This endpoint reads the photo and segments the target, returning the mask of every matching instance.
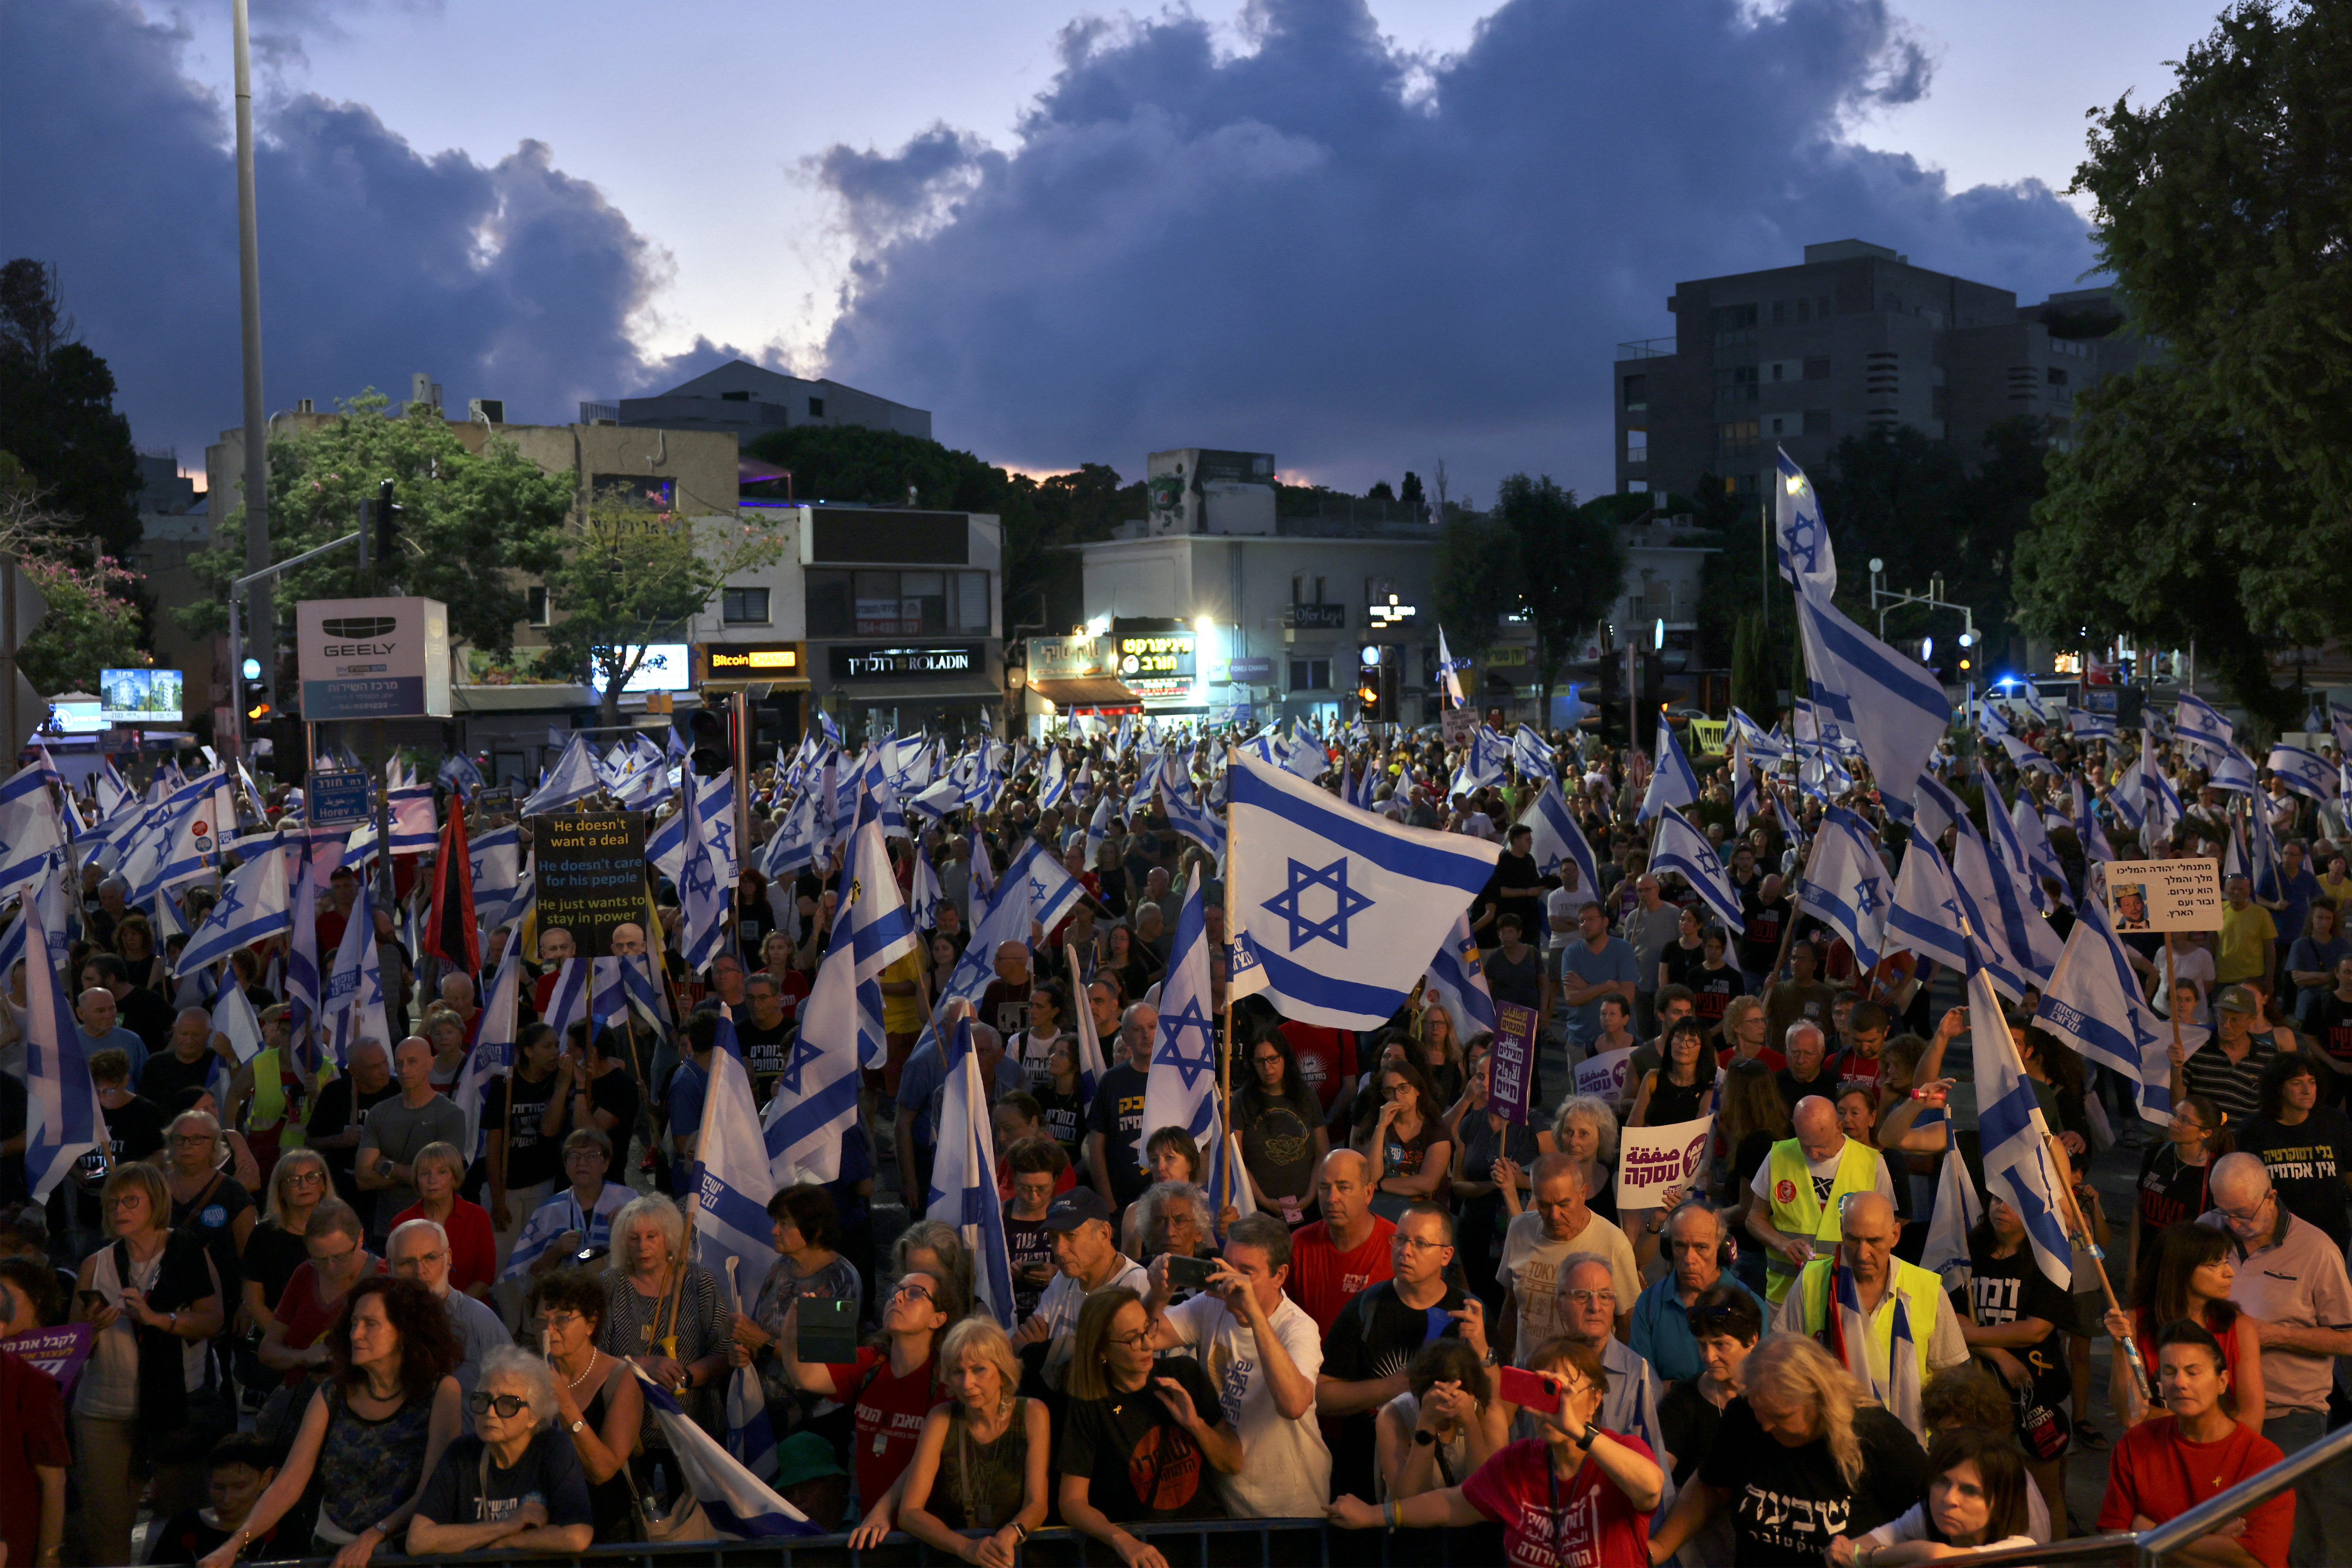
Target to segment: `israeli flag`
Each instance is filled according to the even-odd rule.
[[[1702,832],[1679,811],[1668,810],[1659,816],[1649,865],[1654,873],[1671,871],[1680,874],[1730,930],[1741,929],[1744,918],[1741,902],[1717,852]]]
[[[1083,1101],[1091,1105],[1097,1087],[1107,1074],[1108,1068],[1088,999],[1082,994],[1074,1000],[1074,1027],[1076,1038],[1078,1066]],[[1078,956],[1075,947],[1065,947],[1071,970],[1077,969]]]
[[[1986,839],[1993,864],[2007,876],[1999,885],[2013,891],[2021,901],[2019,907],[2031,914],[2048,910],[2049,899],[2021,835],[2017,815],[2000,800],[1997,787],[1988,784],[1985,801]],[[2013,948],[2021,944],[2020,928],[2006,917],[2007,901],[2003,901],[2004,918],[2000,938]],[[2019,801],[2031,803],[2021,780]],[[2049,956],[2054,965],[2056,944],[2053,940]]]
[[[1979,700],[1977,710],[1978,726],[1987,735],[1996,739],[2012,736],[2013,731],[2006,712],[1992,700],[1992,695],[1989,692]]]
[[[1292,775],[1243,756],[1232,770],[1229,822],[1232,832],[1248,842],[1248,854],[1232,858],[1227,868],[1230,906],[1235,912],[1235,931],[1251,936],[1267,973],[1267,994],[1285,1016],[1332,1028],[1380,1028],[1403,1002],[1421,966],[1412,955],[1433,953],[1461,912],[1491,879],[1501,847],[1494,843],[1396,825],[1356,812]]]
[[[763,1140],[775,1188],[804,1182],[827,1183],[839,1179],[842,1139],[857,1115],[860,1059],[855,951],[837,946],[820,964],[811,995],[803,1004],[787,1063],[762,1116]]]
[[[2050,1133],[2021,1062],[1998,998],[1981,963],[1967,965],[1974,1071],[1987,1188],[2011,1206],[2024,1225],[2035,1262],[2061,1290],[2071,1288],[2072,1251],[2062,1217],[2057,1178],[2048,1151]]]
[[[2192,742],[2217,752],[2232,749],[2235,727],[2230,720],[2203,700],[2190,693],[2182,693],[2179,698],[2172,721],[2177,739]]]
[[[2282,743],[2273,748],[2266,765],[2289,790],[2324,804],[2338,797],[2336,769],[2315,751]]]
[[[306,858],[299,860],[294,872],[284,993],[291,1008],[290,1017],[296,1040],[305,1039],[311,1026],[321,1017],[324,994],[316,926],[318,887]]]
[[[1785,839],[1792,846],[1801,845],[1805,838],[1801,826],[1790,811],[1781,794],[1775,793],[1771,798],[1777,824]]]
[[[726,1398],[727,1452],[761,1483],[772,1482],[778,1473],[777,1445],[772,1423],[768,1414],[764,1388],[757,1367],[747,1365],[730,1370]],[[746,1296],[738,1279],[741,1259],[731,1254],[725,1259],[729,1312],[748,1315],[758,1300],[755,1293]]]
[[[461,753],[453,753],[445,757],[436,773],[436,779],[462,798],[468,798],[485,786],[485,780],[478,768],[471,760]]]
[[[830,952],[852,954],[859,1012],[858,1034],[861,1060],[866,1067],[880,1068],[887,1052],[880,980],[884,969],[916,947],[915,928],[899,894],[879,823],[868,820],[860,826],[853,839],[846,868],[848,876],[843,905],[836,912]]]
[[[937,1152],[927,1195],[927,1218],[948,1225],[962,1239],[972,1258],[975,1293],[1001,1327],[1010,1331],[1015,1324],[1013,1289],[1008,1247],[995,1178],[996,1158],[991,1120],[989,1086],[983,1085],[971,1041],[971,1022],[969,1011],[959,1014],[948,1046]]]
[[[1168,818],[1176,831],[1199,842],[1221,863],[1225,858],[1228,826],[1217,819],[1201,796],[1199,790],[1189,776],[1179,774],[1176,786],[1164,792]],[[1266,766],[1251,759],[1255,766]]]
[[[555,1029],[560,1038],[567,1038],[571,1025],[581,1022],[593,1027],[590,1005],[590,984],[593,972],[593,960],[575,956],[561,963],[543,1020]]]
[[[1942,1159],[1934,1206],[1919,1266],[1941,1276],[1948,1291],[1969,1289],[1974,1273],[1969,1237],[1983,1218],[1983,1209],[1964,1159],[1954,1152]]]
[[[1801,599],[1827,603],[1836,590],[1837,574],[1834,556],[1817,494],[1801,467],[1781,448],[1778,453],[1778,471],[1775,490],[1775,542],[1780,574],[1795,587]]]
[[[1885,949],[1885,923],[1892,901],[1887,874],[1868,824],[1848,808],[1832,805],[1826,813],[1799,884],[1800,897],[1807,911],[1821,919],[1848,942],[1863,972],[1874,968]]]
[[[464,1147],[469,1161],[486,1154],[485,1098],[492,1083],[511,1069],[514,1061],[521,980],[520,946],[520,931],[510,931],[504,952],[484,1000],[477,1035],[452,1093],[466,1120],[467,1136]]]
[[[223,985],[211,1010],[212,1029],[228,1043],[236,1063],[242,1065],[251,1060],[263,1047],[262,1029],[256,1011],[242,987],[233,984]],[[219,1103],[226,1105],[226,1096],[215,1096]]]
[[[291,914],[288,885],[288,853],[273,845],[237,868],[223,882],[219,898],[183,950],[173,973],[191,973],[290,927]]]
[[[1596,864],[1590,846],[1569,808],[1558,781],[1548,784],[1519,819],[1518,825],[1531,828],[1530,854],[1542,876],[1557,875],[1564,863],[1574,865],[1580,878],[1579,887],[1592,898],[1600,897]]]
[[[27,1094],[25,1159],[26,1174],[34,1199],[43,1203],[87,1152],[104,1146],[108,1134],[75,1020],[55,970],[45,963],[26,963],[25,1085]],[[37,898],[23,901],[18,920],[26,947],[47,951],[48,938]]]
[[[2042,773],[2056,777],[2061,773],[2054,763],[2036,748],[2012,735],[2004,734],[1998,737],[2011,763],[2021,770]]]
[[[1989,970],[1997,986],[2014,1000],[2021,1000],[2025,989],[2043,986],[2061,951],[2053,931],[2030,904],[2010,870],[1997,862],[1975,826],[1964,815],[1958,815],[1954,851],[1950,864],[1954,887],[1969,929],[1976,933],[1977,957]],[[2006,823],[1996,799],[1988,803],[1988,821]],[[1922,795],[1931,781],[1921,780]],[[1949,805],[1965,813],[1954,799]]]
[[[1532,728],[1523,723],[1513,732],[1510,759],[1522,779],[1557,783],[1559,775],[1553,751]]]
[[[438,836],[433,787],[429,786],[404,786],[392,790],[389,804],[391,834],[390,846],[394,854],[421,854],[434,850]]]
[[[1111,816],[1111,797],[1106,791],[1097,798],[1086,832],[1085,840],[1085,863],[1090,869],[1097,864],[1100,847],[1108,837]]]
[[[2171,1116],[2169,1037],[2161,1020],[2146,1003],[2119,942],[2107,923],[2103,899],[2087,899],[2036,1012],[2035,1022],[2089,1058],[2133,1083],[2142,1120],[2168,1126]]]
[[[47,774],[38,764],[27,764],[0,786],[0,886],[12,887],[41,874],[51,852],[64,849],[67,840],[48,789]]]
[[[1828,604],[1800,596],[1797,610],[1813,700],[1843,731],[1853,735],[1877,778],[1898,780],[1915,778],[1923,772],[1949,724],[1950,706],[1932,671],[1885,646]],[[1883,801],[1891,815],[1901,816],[1906,808],[1897,797],[1887,795]]]
[[[771,883],[782,883],[797,872],[815,865],[821,843],[818,823],[818,796],[814,791],[803,791],[769,842],[763,856],[761,868]]]
[[[2140,775],[2145,792],[2144,841],[2153,841],[2169,837],[2186,813],[2175,784],[2156,762],[2154,752],[2154,733],[2147,731],[2143,744]]]
[[[1637,822],[1648,822],[1669,808],[1687,807],[1698,799],[1699,790],[1696,773],[1668,723],[1662,718],[1658,723],[1656,745],[1657,763],[1637,814]]]
[[[2047,824],[2027,790],[2021,786],[2011,812],[2011,823],[2018,844],[2023,851],[2031,880],[2035,889],[2047,894],[2047,883],[2055,881],[2057,901],[2071,907],[2073,900],[2064,868],[2049,836]],[[2038,902],[2046,910],[2049,901],[2047,896]]]
[[[975,900],[992,899],[998,879],[986,836],[978,826],[973,825],[969,837],[970,898]]]
[[[730,772],[715,780],[681,782],[683,790],[697,801],[700,830],[706,842],[718,850],[725,879],[730,884],[740,878],[734,842],[735,775]],[[662,822],[646,838],[646,857],[674,883],[679,883],[686,865],[688,825],[683,806]]]
[[[1429,962],[1425,988],[1445,1005],[1457,1039],[1467,1041],[1482,1032],[1491,1037],[1498,1033],[1497,1013],[1483,968],[1478,946],[1465,912],[1457,916],[1452,933]]]
[[[1932,835],[1916,832],[1907,843],[1895,884],[1892,906],[1886,916],[1885,934],[1888,951],[1910,951],[1958,972],[1965,969],[1968,956],[1959,934],[1964,915],[1950,871]]]
[[[396,1043],[390,1035],[372,905],[373,889],[371,880],[362,879],[328,980],[321,1008],[329,1028],[329,1047],[338,1067],[348,1065],[350,1047],[363,1037],[378,1041],[389,1054]]]
[[[1069,792],[1069,781],[1063,752],[1059,746],[1048,745],[1035,795],[1035,805],[1041,810],[1059,806]]]
[[[477,918],[480,929],[487,932],[504,921],[518,890],[520,869],[520,853],[518,825],[511,825],[468,837],[468,855]]]
[[[937,924],[937,910],[944,897],[926,837],[917,842],[915,868],[911,879],[908,914],[918,931],[932,930]]]
[[[699,973],[721,951],[728,936],[727,917],[732,884],[724,879],[716,849],[708,840],[697,802],[695,784],[689,772],[684,784],[685,799],[680,816],[686,823],[682,870],[678,884],[683,927],[682,956],[688,969]]]
[[[2236,747],[2232,745],[2208,754],[2208,785],[2217,790],[2252,796],[2256,793],[2257,784],[2256,772],[2251,759]]]
[[[1469,661],[1454,659],[1447,647],[1442,624],[1439,630],[1437,673],[1449,707],[1461,707],[1465,700],[1458,672]]]
[[[2077,741],[2099,740],[2115,741],[2120,738],[2114,717],[2069,708],[2066,717],[2068,733]]]
[[[558,760],[536,791],[522,804],[521,814],[527,816],[553,812],[599,792],[603,787],[583,731],[572,731]]]
[[[1151,752],[1143,753],[1139,765],[1137,776],[1129,795],[1126,815],[1131,820],[1147,812],[1158,785],[1163,757],[1160,752]]]
[[[1161,988],[1155,1048],[1148,1072],[1143,1116],[1136,1142],[1139,1159],[1148,1159],[1142,1146],[1150,1132],[1171,1125],[1188,1131],[1202,1150],[1212,1149],[1218,1141],[1217,1092],[1217,1022],[1212,997],[1209,949],[1198,866],[1190,875],[1172,943],[1167,974]],[[1247,765],[1273,773],[1277,772],[1252,759]]]
[[[1730,723],[1733,730],[1745,744],[1751,758],[1759,763],[1774,763],[1785,759],[1787,749],[1785,743],[1774,733],[1759,725],[1741,710],[1734,706],[1730,711]]]
[[[821,1534],[817,1526],[778,1495],[686,1414],[675,1396],[640,1369],[635,1368],[647,1412],[657,1424],[686,1483],[713,1530],[725,1539],[749,1541]],[[830,726],[831,717],[819,712]]]
[[[734,1025],[722,1006],[718,1017],[718,1040],[711,1053],[709,1082],[695,1151],[692,1227],[698,1263],[715,1274],[729,1276],[755,1298],[776,1258],[767,1207],[778,1188],[748,1074],[739,1054]]]

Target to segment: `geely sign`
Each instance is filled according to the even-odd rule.
[[[303,718],[310,721],[365,718],[448,718],[451,713],[446,609],[440,601],[418,597],[303,601],[297,607],[298,661]]]

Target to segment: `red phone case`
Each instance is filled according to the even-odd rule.
[[[1555,1407],[1559,1397],[1557,1388],[1545,1374],[1510,1366],[1497,1368],[1497,1393],[1502,1399],[1514,1405],[1548,1409]]]

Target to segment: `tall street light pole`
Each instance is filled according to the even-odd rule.
[[[232,0],[236,154],[237,170],[244,442],[245,561],[247,574],[261,573],[269,563],[267,436],[263,385],[254,135],[249,37],[248,0]],[[246,620],[262,668],[265,691],[276,692],[275,627],[269,578],[251,577]],[[230,673],[232,729],[225,750],[242,755],[245,726],[240,669],[233,664]],[[243,649],[231,648],[232,660],[242,660]]]

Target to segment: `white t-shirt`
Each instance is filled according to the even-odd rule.
[[[1578,911],[1583,907],[1597,901],[1591,889],[1580,885],[1577,889],[1559,888],[1551,889],[1546,896],[1548,929],[1543,944],[1547,952],[1556,952],[1580,938],[1577,922]]]
[[[1045,1320],[1049,1333],[1043,1373],[1050,1385],[1059,1389],[1074,1351],[1075,1329],[1088,1289],[1074,1277],[1057,1272],[1041,1295],[1037,1314]],[[1124,1288],[1133,1289],[1140,1298],[1150,1295],[1149,1278],[1142,1267],[1121,1256],[1119,1266],[1099,1289]]]
[[[2203,1024],[2209,1021],[2210,997],[2216,976],[2214,955],[2202,946],[2159,953],[2156,959],[2157,976],[2150,1000],[2151,1008],[2160,1016],[2169,1017],[2172,984],[2176,972],[2179,980],[2195,984],[2200,1003],[2193,1016],[2183,1020],[2183,1024]]]
[[[1927,1509],[1925,1501],[1914,1505],[1895,1521],[1874,1530],[1855,1543],[1859,1546],[1874,1550],[1904,1542],[1928,1540]],[[1986,1543],[1986,1549],[2046,1544],[2048,1540],[2046,1506],[2043,1502],[2042,1533],[2013,1536]],[[2030,1515],[2032,1504],[2041,1500],[2037,1488],[2029,1481],[2026,1489]]]
[[[1592,1253],[1609,1259],[1619,1316],[1629,1314],[1642,1287],[1633,1248],[1619,1226],[1593,1214],[1583,1230],[1569,1241],[1556,1241],[1546,1235],[1541,1215],[1530,1210],[1516,1216],[1507,1227],[1496,1279],[1515,1291],[1517,1305],[1517,1343],[1508,1349],[1512,1363],[1523,1365],[1528,1353],[1564,1331],[1565,1307],[1559,1298],[1561,1262],[1578,1253]]]
[[[1331,1458],[1313,1411],[1296,1420],[1282,1415],[1259,1356],[1255,1332],[1221,1298],[1203,1293],[1168,1308],[1165,1320],[1181,1344],[1189,1346],[1219,1392],[1224,1417],[1234,1425],[1243,1443],[1244,1463],[1240,1472],[1213,1478],[1229,1517],[1238,1518],[1296,1518],[1311,1516],[1329,1500]],[[1300,1374],[1312,1385],[1321,1364],[1322,1342],[1314,1320],[1286,1294],[1271,1314],[1272,1328]]]

